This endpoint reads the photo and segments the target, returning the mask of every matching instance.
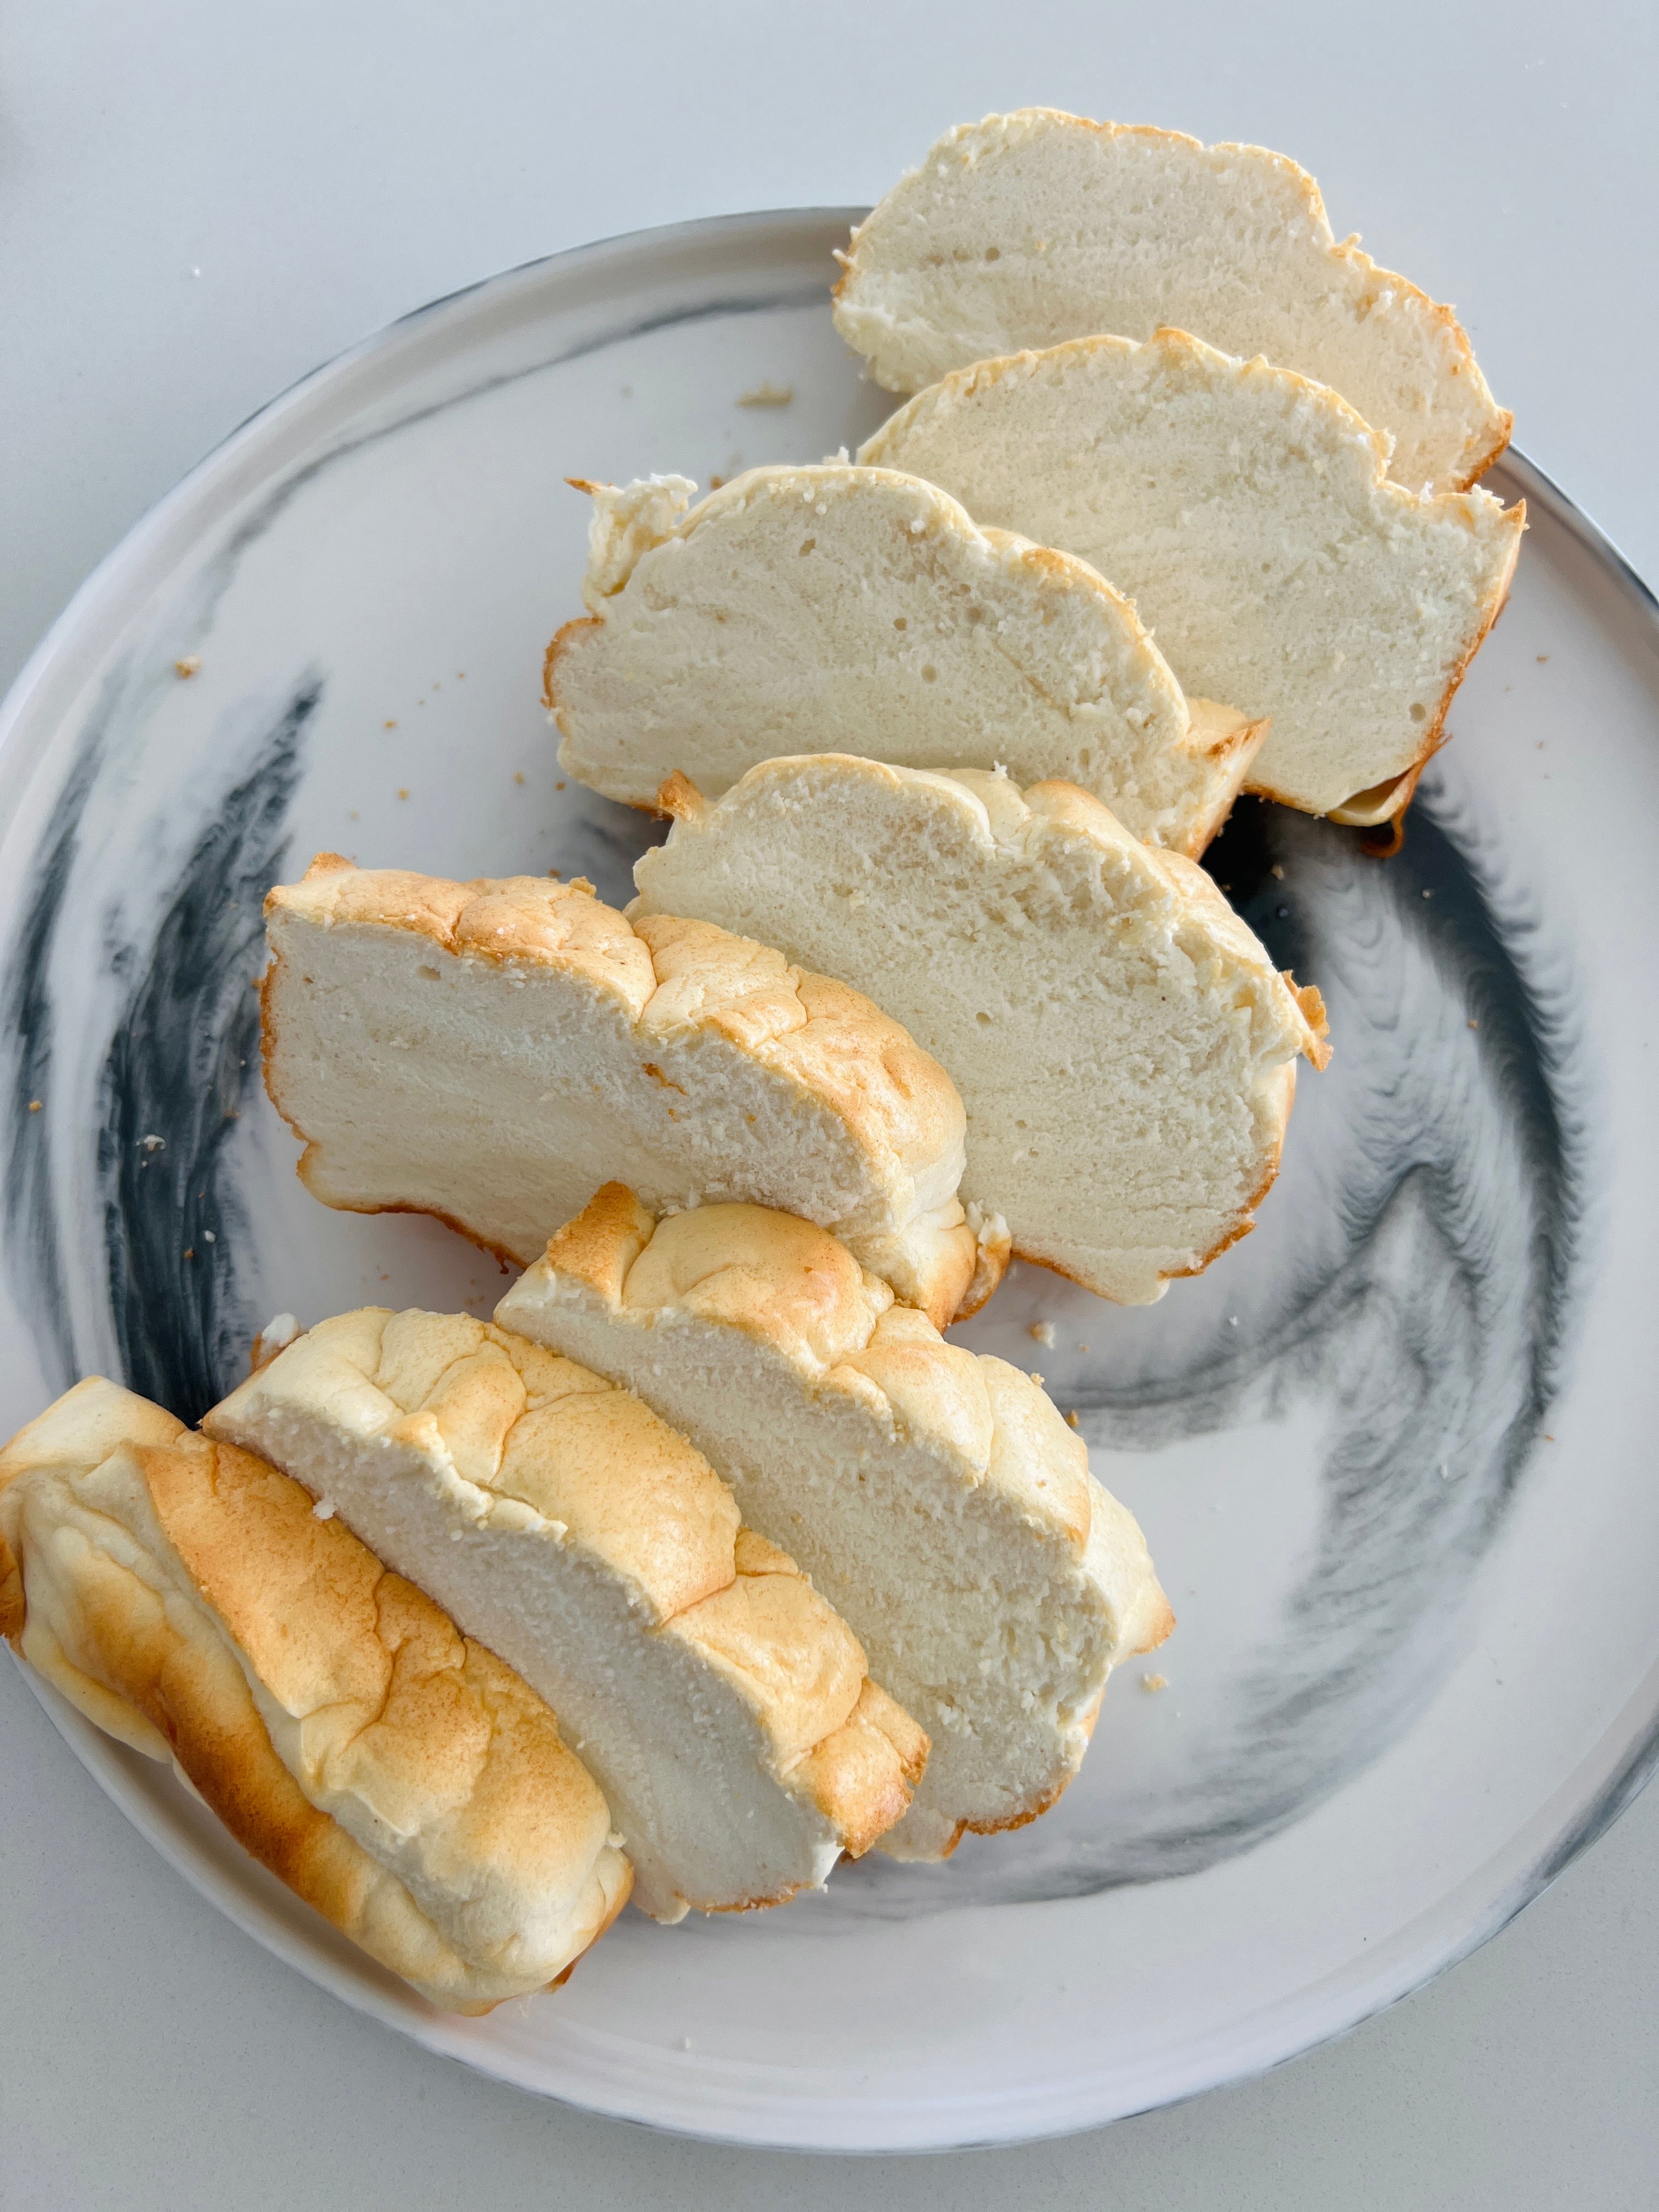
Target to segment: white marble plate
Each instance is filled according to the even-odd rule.
[[[1513,603],[1465,687],[1396,860],[1368,859],[1354,835],[1251,801],[1212,853],[1213,871],[1272,946],[1329,1001],[1337,1060],[1301,1088],[1283,1176],[1253,1237],[1152,1310],[1120,1311],[1025,1269],[966,1334],[1043,1371],[1144,1524],[1182,1620],[1148,1694],[1131,1667],[1112,1686],[1085,1775],[1052,1815],[1012,1837],[971,1841],[940,1870],[866,1862],[789,1910],[663,1930],[630,1914],[562,1991],[470,2021],[442,2017],[367,1963],[239,1851],[185,1790],[46,1699],[70,1745],[153,1844],[242,1927],[350,2003],[485,2071],[593,2109],[715,2138],[865,2150],[1003,2142],[1086,2126],[1262,2069],[1356,2023],[1482,1941],[1626,1803],[1655,1757],[1659,1680],[1651,1258],[1659,1241],[1650,1036],[1659,911],[1659,626],[1651,597],[1547,479],[1516,455],[1490,481],[1532,510]],[[617,899],[650,825],[562,783],[538,700],[542,647],[577,603],[586,506],[563,477],[715,473],[854,446],[887,406],[834,337],[825,295],[848,211],[762,215],[648,234],[538,264],[420,312],[311,378],[246,425],[140,526],[85,586],[12,693],[0,738],[0,907],[6,1006],[4,1424],[15,1425],[80,1372],[111,1371],[192,1416],[241,1373],[251,1330],[279,1308],[311,1319],[363,1300],[490,1309],[495,1268],[434,1224],[331,1215],[307,1198],[256,1076],[260,896],[320,848],[452,875],[583,869]],[[740,404],[763,384],[793,391],[787,407]]]

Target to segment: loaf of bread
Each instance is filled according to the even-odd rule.
[[[1450,696],[1504,600],[1524,522],[1522,505],[1506,509],[1485,491],[1425,495],[1386,480],[1387,446],[1341,398],[1291,371],[1234,359],[1176,331],[1162,330],[1143,343],[1110,337],[1083,339],[957,371],[911,400],[861,448],[860,460],[926,476],[962,501],[977,520],[1075,553],[1133,599],[1182,686],[1272,722],[1249,773],[1249,787],[1309,811],[1367,823],[1398,814],[1440,738]]]
[[[349,1211],[426,1211],[520,1265],[605,1181],[623,1175],[659,1209],[732,1198],[774,1205],[835,1229],[903,1295],[942,1322],[995,1285],[1004,1249],[994,1222],[978,1243],[957,1198],[963,1159],[963,1108],[949,1079],[896,1024],[841,984],[791,969],[776,952],[696,922],[659,918],[635,930],[586,885],[529,878],[463,884],[392,871],[366,871],[324,854],[299,884],[274,889],[265,905],[273,961],[263,989],[265,1075],[271,1098],[307,1146],[298,1171],[315,1196]]]
[[[1196,864],[1140,845],[1095,799],[1061,781],[1019,789],[1006,777],[968,770],[950,777],[833,755],[763,763],[709,806],[688,788],[671,793],[680,812],[668,842],[636,866],[641,917],[666,908],[765,933],[795,957],[842,977],[902,1020],[952,1074],[967,1107],[966,1195],[1006,1218],[1014,1250],[1126,1304],[1155,1300],[1170,1276],[1195,1273],[1253,1225],[1254,1211],[1275,1175],[1299,1054],[1322,1064],[1324,1016],[1316,991],[1296,994]]]
[[[384,1566],[339,1521],[318,1519],[307,1492],[258,1457],[189,1432],[160,1408],[100,1378],[87,1379],[25,1429],[0,1453],[0,1626],[23,1657],[101,1729],[149,1756],[173,1761],[247,1850],[368,1954],[443,2008],[470,2014],[559,1981],[622,1908],[632,1880],[599,1786],[561,1738],[554,1711],[491,1651],[462,1636],[429,1599]]]
[[[574,1747],[603,1788],[635,1872],[635,1901],[657,1919],[769,1905],[823,1881],[840,1854],[859,1855],[904,1814],[927,1756],[926,1735],[872,1681],[854,1634],[782,1552],[742,1526],[733,1494],[700,1454],[631,1395],[580,1366],[467,1316],[365,1309],[318,1324],[205,1417],[204,1429],[280,1465],[554,1705]]]
[[[1055,1802],[1081,1764],[1108,1674],[1119,1659],[1160,1643],[1174,1623],[1136,1522],[1090,1475],[1086,1449],[1036,1382],[1013,1366],[952,1346],[824,1230],[755,1206],[714,1206],[658,1222],[623,1186],[611,1185],[563,1229],[497,1307],[498,1322],[631,1388],[693,1441],[732,1485],[745,1521],[790,1549],[861,1639],[873,1671],[929,1734],[933,1747],[910,1811],[878,1845],[897,1857],[942,1858],[962,1836],[1023,1826]]]
[[[1196,856],[1226,817],[1265,730],[1210,701],[1187,701],[1130,604],[1083,562],[975,524],[957,501],[919,478],[887,470],[836,464],[752,469],[685,512],[693,485],[678,477],[617,488],[595,486],[586,599],[591,613],[559,631],[546,655],[545,700],[562,734],[560,765],[613,799],[651,808],[669,775],[680,771],[707,797],[718,797],[752,764],[776,756],[836,750],[915,768],[1004,767],[1021,783],[1060,775],[1098,796],[1138,837]]]
[[[1508,444],[1512,417],[1496,405],[1454,313],[1361,252],[1355,239],[1336,243],[1315,180],[1287,158],[1251,145],[1206,145],[1180,133],[1092,122],[1036,107],[949,131],[854,232],[834,307],[837,327],[888,389],[910,393],[979,360],[1103,333],[1139,340],[1171,324],[1238,356],[1259,356],[1332,387],[1393,445],[1393,476],[1411,489],[1467,489]]]

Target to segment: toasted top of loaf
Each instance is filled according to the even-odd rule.
[[[1006,767],[1022,782],[1059,775],[1094,793],[1139,837],[1194,854],[1229,809],[1264,732],[1231,709],[1186,700],[1132,605],[1084,562],[1000,531],[982,531],[957,501],[924,480],[893,471],[830,463],[751,469],[685,512],[692,486],[683,478],[592,489],[595,505],[586,595],[592,614],[562,629],[547,652],[544,696],[562,734],[560,764],[612,799],[649,807],[675,771],[714,798],[761,759],[799,752],[840,750],[916,767]]]
[[[862,1638],[875,1670],[928,1729],[934,1747],[911,1811],[881,1845],[906,1856],[943,1856],[963,1832],[1018,1826],[1054,1802],[1079,1764],[1106,1675],[1116,1658],[1159,1642],[1172,1621],[1138,1527],[1090,1476],[1086,1450],[1036,1383],[1015,1367],[951,1346],[825,1230],[757,1206],[720,1205],[658,1222],[623,1186],[611,1185],[561,1232],[497,1308],[501,1322],[629,1382],[696,1440],[736,1487],[746,1518],[792,1545]]]
[[[150,1755],[172,1758],[243,1844],[342,1931],[440,2005],[475,2013],[557,1979],[622,1907],[631,1880],[599,1788],[564,1743],[548,1705],[492,1653],[463,1638],[428,1598],[383,1566],[339,1522],[318,1520],[309,1494],[259,1458],[191,1434],[148,1402],[91,1377],[15,1438],[0,1462],[0,1518],[21,1597],[8,1628],[25,1656],[99,1723]]]
[[[666,844],[637,864],[640,913],[664,906],[765,929],[777,942],[850,979],[906,1020],[955,1076],[969,1116],[965,1195],[1006,1217],[1015,1249],[1125,1303],[1155,1299],[1170,1276],[1195,1272],[1246,1231],[1277,1166],[1298,1054],[1322,1063],[1324,1015],[1316,991],[1296,994],[1200,868],[1134,841],[1096,799],[1060,781],[1020,790],[1006,777],[966,771],[952,777],[831,755],[763,763],[710,806],[689,798]]]
[[[586,884],[533,878],[460,883],[398,871],[364,870],[325,854],[298,884],[275,888],[265,906],[276,962],[264,986],[266,1079],[273,1099],[308,1146],[300,1173],[326,1202],[365,1210],[398,1206],[435,1212],[483,1244],[525,1262],[607,1176],[627,1171],[665,1207],[732,1196],[764,1199],[866,1240],[910,1294],[949,1319],[974,1272],[976,1249],[955,1198],[962,1164],[963,1108],[948,1078],[895,1023],[842,983],[794,969],[776,951],[702,923],[659,915],[635,928]]]
[[[1439,739],[1451,694],[1504,602],[1524,523],[1524,506],[1506,509],[1484,491],[1422,495],[1385,479],[1386,443],[1336,394],[1290,371],[1234,359],[1177,331],[1161,330],[1144,343],[1112,337],[1087,338],[959,370],[911,400],[861,450],[860,459],[925,474],[963,500],[981,523],[1009,527],[1077,554],[1133,595],[1182,684],[1273,720],[1249,772],[1250,787],[1305,810],[1376,818],[1379,786],[1399,784],[1405,795]]]
[[[1512,417],[1496,405],[1455,314],[1360,252],[1356,237],[1336,243],[1315,180],[1288,158],[1249,144],[1207,147],[1184,134],[1089,120],[1036,107],[949,131],[855,231],[835,301],[836,325],[887,388],[910,393],[975,361],[1103,332],[1139,340],[1174,324],[1233,354],[1266,358],[1333,387],[1393,444],[1393,474],[1402,484],[1466,490],[1508,444]]]
[[[631,1394],[576,1364],[469,1316],[368,1308],[322,1322],[295,1340],[205,1418],[209,1432],[258,1448],[319,1493],[536,1683],[556,1681],[566,1725],[605,1788],[637,1872],[637,1900],[659,1917],[775,1901],[755,1868],[753,1887],[713,1895],[686,1872],[694,1848],[667,1811],[672,1779],[710,1761],[694,1793],[696,1821],[744,1867],[741,1827],[749,1800],[805,1838],[826,1868],[841,1849],[859,1852],[904,1812],[927,1738],[870,1682],[859,1643],[787,1555],[742,1528],[733,1494],[699,1453]],[[704,1738],[694,1741],[688,1714],[695,1705]]]

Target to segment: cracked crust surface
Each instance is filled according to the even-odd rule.
[[[963,1831],[989,1832],[1030,1820],[1055,1801],[1079,1765],[1108,1672],[1121,1658],[1162,1642],[1174,1623],[1138,1526],[1090,1474],[1086,1449],[1035,1382],[1006,1364],[951,1345],[825,1231],[760,1207],[723,1205],[658,1221],[625,1187],[611,1185],[562,1230],[497,1310],[501,1323],[629,1382],[694,1439],[732,1484],[746,1517],[791,1544],[864,1641],[874,1669],[927,1729],[933,1747],[912,1810],[880,1845],[897,1856],[942,1857]]]
[[[191,1433],[159,1409],[99,1378],[89,1378],[15,1437],[0,1459],[0,1518],[16,1583],[7,1630],[21,1652],[94,1722],[143,1752],[174,1762],[245,1847],[343,1934],[442,2008],[469,2013],[559,1981],[622,1908],[632,1881],[600,1789],[563,1741],[550,1708],[490,1651],[463,1637],[427,1596],[382,1565],[338,1521],[317,1519],[309,1493],[259,1458]]]
[[[888,389],[909,393],[978,360],[1104,332],[1136,340],[1173,324],[1236,356],[1266,357],[1334,389],[1392,442],[1395,479],[1414,489],[1468,490],[1508,445],[1512,417],[1497,406],[1454,312],[1360,252],[1357,238],[1336,242],[1315,179],[1288,158],[1250,144],[1205,145],[1183,133],[1089,120],[1049,108],[1028,108],[948,131],[854,232],[834,299],[837,327]]]
[[[904,1813],[927,1747],[923,1732],[868,1687],[864,1653],[849,1629],[785,1553],[742,1526],[734,1495],[701,1455],[629,1391],[508,1331],[465,1316],[368,1308],[319,1324],[273,1358],[205,1419],[208,1432],[258,1451],[291,1473],[553,1700],[607,1796],[636,1870],[635,1901],[657,1917],[772,1904],[822,1880],[838,1854],[858,1854]]]

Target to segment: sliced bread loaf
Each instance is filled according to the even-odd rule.
[[[603,1787],[635,1872],[635,1900],[657,1919],[772,1904],[823,1881],[838,1856],[860,1854],[904,1814],[927,1755],[926,1735],[872,1682],[854,1636],[784,1553],[741,1526],[734,1496],[700,1454],[632,1395],[586,1369],[467,1316],[366,1309],[317,1325],[207,1415],[204,1427],[280,1465],[557,1707],[573,1743]]]
[[[951,777],[832,755],[763,763],[710,806],[687,788],[670,793],[681,811],[667,842],[637,864],[638,912],[696,912],[730,927],[763,927],[772,940],[854,983],[906,1023],[952,1073],[967,1106],[967,1194],[1006,1218],[1014,1249],[1123,1303],[1154,1300],[1170,1276],[1195,1273],[1247,1231],[1276,1170],[1300,1053],[1322,1064],[1323,1015],[1316,991],[1296,994],[1195,864],[1139,844],[1097,801],[1065,782],[1019,789],[1006,777],[967,770]]]
[[[562,734],[560,764],[611,798],[647,808],[676,770],[714,798],[758,761],[781,755],[836,750],[913,767],[1006,767],[1020,783],[1060,775],[1093,793],[1143,840],[1196,855],[1224,819],[1264,732],[1262,726],[1207,701],[1188,702],[1128,602],[1080,560],[976,525],[957,501],[915,476],[841,464],[753,469],[684,512],[691,486],[681,478],[617,488],[595,486],[586,617],[565,625],[547,652],[544,697]]]
[[[1443,490],[1467,489],[1508,444],[1512,417],[1496,405],[1454,313],[1370,259],[1353,238],[1336,243],[1315,180],[1289,159],[1249,144],[1206,146],[1183,134],[1088,120],[1036,107],[949,131],[854,232],[835,302],[837,327],[888,389],[911,393],[975,361],[1104,332],[1138,340],[1174,324],[1233,354],[1266,358],[1333,387],[1393,444],[1393,474],[1401,483]]]
[[[996,1224],[986,1225],[984,1258],[957,1198],[962,1161],[963,1108],[948,1078],[894,1022],[842,984],[795,971],[776,952],[697,922],[656,918],[635,930],[586,885],[529,878],[462,884],[392,871],[366,871],[324,854],[299,884],[273,890],[265,906],[273,961],[264,987],[265,1075],[271,1098],[307,1146],[298,1171],[315,1196],[349,1211],[427,1211],[501,1255],[526,1264],[601,1182],[623,1174],[662,1209],[731,1197],[775,1205],[836,1229],[906,1297],[947,1321],[975,1279],[987,1296],[999,1273]]]
[[[958,371],[911,400],[861,449],[860,460],[925,475],[963,501],[975,518],[1077,554],[1132,596],[1182,685],[1272,721],[1249,775],[1249,787],[1306,811],[1367,823],[1399,812],[1441,737],[1449,698],[1504,600],[1525,520],[1523,506],[1506,509],[1484,491],[1423,495],[1385,480],[1386,446],[1335,393],[1290,371],[1233,359],[1176,331],[1161,330],[1143,344],[1108,337],[1084,339]]]
[[[1036,1382],[1012,1365],[951,1346],[824,1230],[754,1206],[714,1206],[658,1222],[625,1188],[611,1185],[560,1232],[496,1310],[499,1322],[627,1384],[694,1441],[732,1486],[745,1521],[789,1548],[860,1638],[873,1670],[931,1735],[933,1749],[910,1811],[878,1845],[897,1857],[944,1857],[965,1830],[984,1832],[1024,1825],[1054,1802],[1080,1765],[1110,1667],[1161,1642],[1174,1623],[1136,1522],[1089,1474],[1087,1451]]]
[[[599,1786],[562,1741],[553,1711],[491,1651],[462,1636],[428,1597],[385,1568],[340,1522],[318,1520],[308,1492],[258,1457],[191,1433],[158,1407],[100,1378],[88,1378],[15,1437],[0,1455],[0,1625],[21,1655],[99,1727],[148,1755],[173,1761],[246,1849],[352,1941],[441,2007],[471,2014],[562,1979],[627,1900],[631,1878]]]

